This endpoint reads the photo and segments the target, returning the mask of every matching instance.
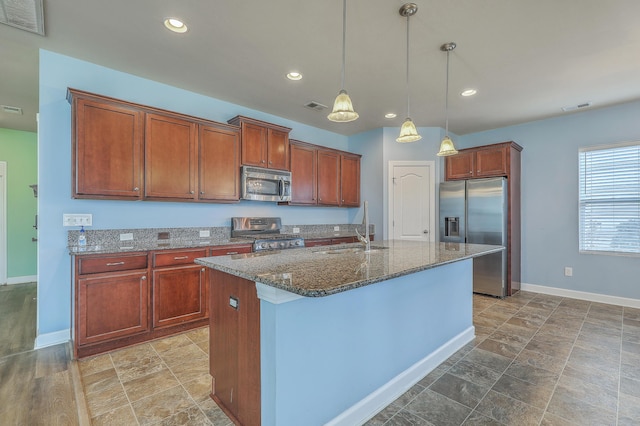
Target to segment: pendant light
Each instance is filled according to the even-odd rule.
[[[396,141],[402,143],[414,142],[421,139],[413,122],[410,117],[410,101],[409,78],[409,18],[417,12],[417,5],[414,3],[406,3],[399,10],[400,15],[407,18],[407,44],[406,49],[407,53],[406,60],[406,80],[407,102],[407,117],[401,127],[400,134]]]
[[[451,139],[448,134],[448,106],[449,84],[449,60],[450,52],[456,48],[456,43],[452,42],[442,44],[441,50],[446,52],[447,56],[446,79],[445,113],[445,136],[441,142],[440,149],[436,156],[448,156],[458,154],[458,151],[456,150],[452,140]]]
[[[354,110],[351,99],[344,88],[345,82],[346,46],[346,0],[343,0],[343,34],[342,57],[341,89],[335,100],[332,112],[328,116],[328,120],[336,122],[348,122],[356,120],[359,116]]]

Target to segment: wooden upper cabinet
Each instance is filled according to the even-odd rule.
[[[459,154],[451,156],[445,158],[445,176],[446,180],[452,180],[504,176],[509,176],[510,172],[510,163],[511,153],[513,149],[519,151],[523,149],[513,142],[506,142],[497,144],[478,147],[460,150]]]
[[[242,165],[246,165],[283,170],[289,170],[289,136],[290,128],[285,127],[242,116],[237,116],[227,121],[228,123],[239,126],[241,130],[242,160]]]
[[[135,108],[113,100],[105,100],[80,91],[69,89],[69,97],[72,107],[72,173],[73,177],[72,198],[137,199],[142,198],[143,168],[143,139],[144,133],[143,120],[144,114]]]
[[[218,126],[208,125],[200,125],[199,132],[199,183],[198,196],[199,200],[232,201],[240,201],[240,136],[239,129],[222,124]]]
[[[353,155],[341,154],[341,205],[347,207],[358,207],[360,204],[360,155]]]
[[[292,140],[290,146],[290,167],[292,178],[292,185],[291,189],[292,197],[291,204],[313,205],[317,204],[317,150],[315,146]]]
[[[185,120],[164,115],[147,113],[145,120],[145,196],[149,198],[172,198],[195,199],[195,182],[197,166],[196,155],[196,147],[197,127],[195,123]]]
[[[318,204],[325,205],[340,205],[340,155],[338,152],[320,149],[317,152],[317,180]]]

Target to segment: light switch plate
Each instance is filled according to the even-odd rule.
[[[203,238],[210,237],[210,231],[208,230],[200,230],[199,233],[199,237]]]

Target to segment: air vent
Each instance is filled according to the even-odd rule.
[[[305,108],[306,107],[313,110],[320,111],[324,110],[328,108],[327,106],[314,101],[310,101],[309,103],[305,104]]]
[[[587,108],[591,106],[592,106],[592,102],[587,102],[572,106],[567,106],[560,108],[564,111],[567,112],[574,111],[580,109]]]
[[[7,25],[44,36],[44,25],[43,0],[0,0],[0,22]]]
[[[9,113],[21,115],[23,114],[22,108],[18,107],[5,105],[1,105],[0,107],[4,113]]]

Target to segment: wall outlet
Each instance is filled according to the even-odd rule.
[[[568,277],[571,277],[573,275],[573,271],[572,267],[565,267],[564,270],[564,275]]]
[[[201,238],[205,238],[210,237],[210,231],[208,230],[201,230],[199,231],[199,235]]]
[[[340,229],[340,227],[338,226],[334,226],[334,231],[339,231]]]
[[[66,227],[92,226],[92,214],[63,214],[63,226]]]
[[[133,233],[123,233],[119,235],[120,241],[129,241],[133,240]]]
[[[300,228],[296,227],[294,227],[292,231],[295,235],[296,234],[300,233]]]

